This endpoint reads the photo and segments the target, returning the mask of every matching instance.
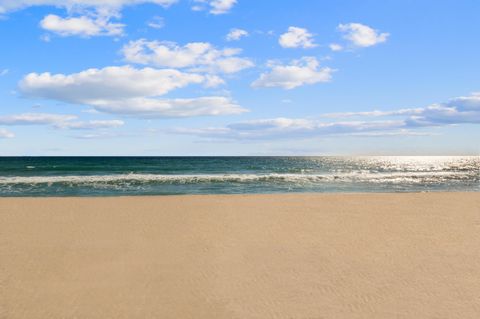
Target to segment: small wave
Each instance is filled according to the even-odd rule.
[[[479,181],[479,176],[470,172],[405,172],[383,173],[371,173],[363,171],[358,172],[327,174],[281,174],[277,173],[265,174],[218,174],[178,175],[144,174],[134,174],[98,175],[52,176],[28,176],[0,177],[0,185],[29,184],[27,185],[47,184],[47,185],[60,183],[64,184],[81,185],[95,184],[140,183],[192,184],[201,183],[241,183],[264,182],[305,183],[334,182],[359,182],[382,183],[430,183],[454,180],[470,181]]]

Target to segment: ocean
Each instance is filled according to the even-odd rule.
[[[0,196],[108,196],[133,195],[212,194],[281,193],[318,192],[419,192],[442,191],[480,191],[480,156],[436,157],[412,157],[389,157],[0,157]]]

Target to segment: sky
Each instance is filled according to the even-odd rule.
[[[0,0],[0,156],[73,155],[140,155],[144,156],[245,155],[480,155],[480,61],[480,2],[476,0],[333,0],[329,1],[291,0],[32,0]]]

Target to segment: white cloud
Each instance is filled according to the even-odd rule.
[[[226,40],[229,41],[237,41],[244,37],[248,36],[249,34],[246,30],[235,28],[233,29],[231,29],[229,33],[226,36]]]
[[[223,73],[235,73],[247,68],[255,66],[250,59],[237,57],[237,55],[241,53],[240,49],[227,48],[222,50],[217,49],[209,43],[203,42],[196,42],[188,43],[184,46],[180,46],[175,43],[171,42],[148,41],[144,39],[132,41],[125,45],[122,50],[125,60],[132,63],[147,65],[153,65],[161,67],[184,68],[195,68],[195,71],[222,72]]]
[[[147,23],[148,26],[155,29],[160,29],[164,27],[165,26],[165,22],[163,17],[155,16]]]
[[[468,96],[457,97],[452,99],[446,103],[446,106],[456,108],[462,111],[480,111],[480,92],[475,92]]]
[[[9,70],[7,69],[2,69],[4,70],[0,70],[0,76],[4,76],[4,75],[8,74]]]
[[[80,36],[84,37],[101,36],[118,36],[123,34],[124,24],[111,22],[111,18],[120,18],[120,12],[124,6],[148,3],[160,5],[166,7],[178,1],[176,0],[104,0],[100,1],[96,0],[0,0],[0,14],[4,14],[12,11],[24,9],[33,6],[53,6],[66,9],[69,15],[68,17],[62,17],[52,14],[45,16],[40,23],[41,27],[46,30],[64,36]],[[47,42],[51,40],[48,35],[44,35],[41,39]]]
[[[0,138],[11,138],[15,137],[14,133],[11,132],[5,129],[1,128],[0,129]]]
[[[84,113],[91,114],[96,114],[100,113],[100,112],[92,108],[88,108],[90,109],[85,109],[80,112]]]
[[[53,125],[64,122],[70,121],[76,119],[77,117],[73,115],[54,114],[44,113],[23,113],[25,114],[5,115],[0,117],[0,125]]]
[[[201,11],[205,10],[208,5],[209,12],[212,14],[216,15],[228,13],[233,7],[237,2],[237,0],[194,0],[194,2],[198,4],[193,6],[192,5],[192,10],[197,11]]]
[[[93,8],[105,10],[121,10],[122,6],[150,3],[160,5],[166,7],[178,1],[179,0],[100,0],[102,1],[96,0],[0,0],[0,13],[3,14],[9,12],[26,8],[32,6],[52,6],[65,8],[69,10],[79,10],[87,8]]]
[[[471,123],[480,123],[480,93],[474,93],[469,96],[457,97],[445,103],[439,103],[420,108],[410,108],[388,111],[374,110],[376,111],[358,112],[332,113],[322,115],[322,117],[333,118],[364,117],[397,117],[402,116],[406,118],[406,125],[410,127],[421,126],[440,126],[452,124]]]
[[[203,11],[204,9],[204,7],[200,5],[195,5],[191,7],[191,10],[194,11]]]
[[[466,96],[454,98],[445,103],[433,104],[423,109],[420,113],[410,117],[407,121],[410,126],[437,126],[453,124],[471,123],[472,124],[480,124],[480,93],[474,93],[469,96]]]
[[[98,111],[116,114],[122,114],[140,117],[180,117],[233,114],[237,114],[247,111],[226,97],[205,97],[186,99],[163,99],[157,98],[177,88],[185,87],[190,84],[204,84],[208,86],[219,79],[214,76],[206,76],[169,69],[154,69],[150,68],[136,69],[130,66],[108,67],[101,69],[91,69],[69,75],[44,73],[40,74],[35,73],[27,74],[19,85],[21,91],[26,97],[50,99],[69,103],[87,105],[92,107]]]
[[[76,135],[72,136],[73,138],[80,139],[101,139],[118,138],[122,138],[135,136],[138,134],[134,134],[122,132],[101,131],[98,131],[100,132],[82,134],[80,135]]]
[[[194,135],[199,137],[232,140],[252,140],[275,139],[309,138],[313,137],[339,135],[349,135],[367,132],[382,132],[402,129],[404,126],[404,121],[370,121],[330,122],[322,122],[317,120],[284,118],[267,119],[255,120],[231,124],[225,127],[211,127],[203,129],[187,129],[183,128],[172,130],[173,133],[190,135]]]
[[[329,68],[320,68],[317,59],[313,57],[304,57],[300,59],[292,61],[289,65],[271,64],[271,71],[267,73],[262,73],[259,78],[252,83],[252,87],[256,88],[261,87],[280,87],[286,89],[291,89],[308,84],[314,84],[320,82],[326,82],[330,81],[333,70]]]
[[[40,24],[41,27],[46,30],[63,36],[81,36],[85,37],[98,36],[118,36],[123,34],[123,29],[124,25],[119,23],[113,23],[108,21],[108,18],[104,17],[97,17],[85,16],[64,18],[51,14],[44,17]]]
[[[207,88],[212,88],[217,87],[221,85],[225,84],[225,81],[221,78],[218,76],[210,74],[207,74],[203,77],[205,77],[205,81],[204,86]]]
[[[237,2],[237,0],[213,0],[209,2],[209,3],[211,7],[210,13],[215,14],[223,14],[228,13],[231,9]]]
[[[229,74],[236,73],[245,69],[253,67],[254,63],[250,59],[235,57],[228,57],[230,58],[219,59],[215,63],[204,69],[205,71],[210,72],[220,72]],[[199,70],[203,70],[200,67]]]
[[[240,114],[248,111],[234,102],[230,98],[217,96],[204,97],[185,99],[165,99],[143,98],[136,98],[114,101],[98,101],[93,105],[98,111],[114,114],[130,115],[142,118],[173,118],[203,116],[214,116]]]
[[[337,118],[360,117],[378,117],[406,115],[414,115],[421,114],[424,109],[422,108],[408,108],[404,109],[389,111],[382,111],[378,110],[362,112],[351,112],[333,113],[329,113],[322,115],[322,117],[329,118]]]
[[[44,34],[40,36],[40,40],[44,42],[49,43],[51,41],[51,37],[50,34]]]
[[[74,115],[43,113],[24,113],[22,114],[4,115],[0,117],[0,125],[18,126],[19,125],[47,125],[61,129],[81,129],[88,130],[112,128],[119,127],[125,124],[120,120],[101,120],[79,121],[75,121],[78,117]]]
[[[355,46],[360,47],[369,47],[386,41],[390,33],[379,33],[379,31],[372,28],[368,26],[358,23],[351,23],[347,24],[339,24],[338,29],[344,34],[343,37],[350,42]]]
[[[25,96],[50,99],[77,104],[89,104],[94,105],[96,101],[109,100],[117,100],[145,96],[158,96],[163,95],[173,90],[195,83],[199,84],[205,82],[205,77],[199,74],[187,73],[172,69],[157,69],[149,68],[137,69],[130,66],[114,66],[101,69],[90,69],[69,75],[45,73],[40,74],[30,73],[23,78],[19,85],[20,89]]]
[[[61,122],[56,125],[57,128],[66,129],[91,130],[111,128],[115,128],[123,126],[124,122],[120,120],[92,120],[90,121],[67,122]]]
[[[279,38],[279,43],[282,47],[287,48],[312,48],[316,46],[313,39],[313,34],[309,33],[307,29],[291,26],[286,33],[282,34]]]
[[[178,128],[171,131],[173,133],[191,135],[212,139],[229,140],[249,140],[307,138],[326,136],[341,136],[345,135],[362,137],[393,136],[424,136],[433,134],[418,129],[433,127],[440,127],[449,125],[470,124],[480,124],[480,93],[474,93],[469,96],[455,98],[445,103],[435,104],[422,108],[403,109],[394,111],[381,111],[326,114],[320,117],[334,117],[362,116],[367,118],[362,120],[348,121],[335,121],[327,122],[315,119],[289,118],[282,118],[262,119],[236,123],[221,127],[193,128]],[[377,117],[385,117],[389,116],[404,117],[400,119],[386,119],[378,120]]]
[[[329,48],[333,51],[339,51],[343,50],[343,48],[340,44],[334,43],[333,43],[329,45]]]

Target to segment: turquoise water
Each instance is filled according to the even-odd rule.
[[[480,156],[471,157],[0,157],[0,196],[104,196],[129,195],[208,194],[259,193],[320,192],[407,192],[430,191],[480,191]]]

